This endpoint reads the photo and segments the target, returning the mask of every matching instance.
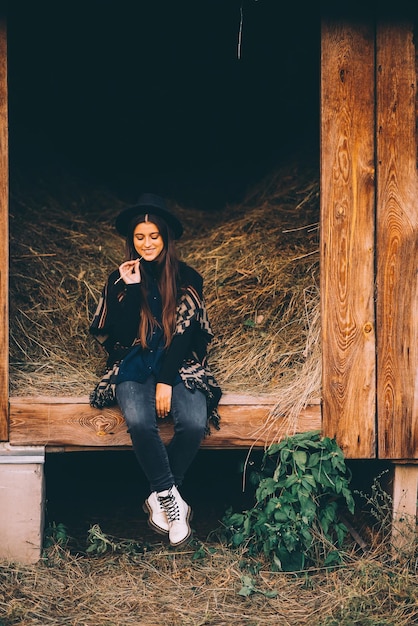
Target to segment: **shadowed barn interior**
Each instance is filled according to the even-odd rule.
[[[96,354],[91,375],[73,371],[89,367],[82,347],[73,363],[65,355],[66,346],[59,330],[74,310],[63,305],[61,315],[52,309],[61,296],[77,308],[83,297],[91,314],[95,298],[75,291],[68,274],[74,274],[78,259],[91,263],[88,270],[97,272],[95,280],[83,281],[96,293],[101,280],[118,262],[118,250],[111,234],[113,217],[122,204],[134,202],[140,192],[150,190],[172,199],[190,230],[183,250],[191,264],[197,253],[199,269],[204,272],[216,318],[215,283],[210,282],[216,266],[209,256],[215,247],[233,250],[227,264],[240,264],[241,282],[234,290],[252,289],[244,271],[261,265],[265,274],[277,271],[253,254],[269,259],[273,232],[294,257],[315,254],[318,247],[319,77],[320,21],[316,7],[282,9],[274,0],[237,2],[183,3],[80,2],[35,4],[21,0],[9,8],[8,25],[11,227],[11,310],[11,387],[13,395],[74,395],[87,393],[102,357]],[[138,474],[138,493],[131,494],[139,509],[142,485],[141,471],[133,469],[131,452],[105,452],[106,460],[96,454],[46,455],[47,514],[50,519],[70,515],[76,501],[98,507],[105,491],[109,499],[126,492],[103,485],[132,485],[124,473]],[[210,493],[223,483],[221,502],[240,497],[241,470],[247,452],[210,452],[196,459],[196,476]],[[254,251],[250,239],[242,261],[237,258],[232,229],[240,236],[252,226],[243,222],[247,213],[249,222],[262,222]],[[254,310],[243,305],[234,326],[246,323],[258,342],[271,340],[262,327],[253,330]],[[110,253],[100,257],[100,268],[94,268],[96,244],[102,230],[112,241]],[[85,327],[88,316],[83,313],[71,330],[73,346],[86,344]],[[249,389],[256,380],[244,370],[229,381],[233,388]],[[312,223],[312,232],[296,237],[283,231]],[[287,276],[286,299],[292,302],[293,267]],[[222,327],[222,317],[228,317],[222,309],[215,324],[225,338],[230,329]],[[276,383],[268,371],[261,390],[267,392]],[[295,272],[305,273],[314,261],[309,257]],[[311,194],[307,212],[294,211]],[[216,348],[221,363],[227,352],[220,341]],[[285,216],[275,226],[271,207]],[[216,236],[208,242],[211,220],[216,224]],[[219,467],[232,479],[219,481]],[[72,487],[76,490],[69,498],[58,496]],[[292,357],[286,356],[283,371],[292,366]],[[23,349],[20,333],[30,339]],[[58,280],[49,280],[50,273],[59,274]],[[75,464],[84,469],[79,479]],[[89,260],[82,256],[91,245]],[[54,346],[62,340],[62,353]],[[30,268],[31,279],[26,275],[25,264]],[[232,280],[227,271],[224,283]],[[104,468],[111,466],[111,478]],[[306,339],[301,331],[302,348]]]

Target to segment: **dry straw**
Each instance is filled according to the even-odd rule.
[[[186,235],[179,243],[181,257],[201,272],[205,281],[205,295],[215,335],[210,354],[211,365],[224,391],[273,396],[276,405],[271,417],[271,428],[285,424],[289,434],[301,409],[320,394],[320,349],[318,227],[319,205],[317,172],[294,166],[280,169],[253,189],[241,204],[228,206],[223,211],[205,212],[174,205],[173,209],[185,224]],[[103,284],[109,272],[119,265],[123,256],[123,242],[114,231],[113,220],[123,203],[108,192],[62,176],[54,181],[38,179],[32,182],[15,175],[12,184],[11,209],[10,348],[11,395],[30,395],[76,396],[89,394],[104,365],[104,355],[90,338],[87,330]]]
[[[142,554],[109,554],[99,558],[88,558],[51,548],[46,561],[30,566],[0,562],[0,621],[5,624],[67,626],[121,626],[141,624],[145,626],[222,625],[253,626],[267,624],[330,626],[361,624],[372,626],[410,626],[418,621],[418,589],[416,572],[397,563],[385,563],[383,545],[380,551],[363,557],[347,554],[345,566],[334,569],[325,568],[294,574],[270,571],[261,560],[254,560],[218,544],[206,544],[200,551],[200,558],[196,560],[193,547],[174,551],[156,544]],[[244,584],[252,593],[241,595]]]

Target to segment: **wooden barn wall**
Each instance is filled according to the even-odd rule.
[[[376,454],[376,350],[374,294],[375,188],[374,172],[375,156],[375,38],[374,23],[353,24],[323,19],[322,28],[321,76],[321,296],[323,375],[323,430],[326,435],[336,438],[348,458],[374,458]]]
[[[9,265],[8,250],[8,102],[7,79],[7,51],[6,20],[0,16],[0,231],[3,243],[0,247],[0,442],[8,439],[8,409],[9,377],[8,370],[9,366],[8,357],[9,346],[8,333],[8,294],[9,274],[8,269]]]
[[[323,362],[322,423],[323,433],[336,438],[348,458],[379,458],[412,460],[418,458],[418,277],[417,149],[415,128],[416,86],[415,53],[412,24],[367,23],[324,20],[322,26],[321,81],[321,295]],[[0,224],[3,242],[8,242],[8,140],[6,23],[0,19]],[[0,247],[0,385],[0,440],[8,440],[8,248],[7,244]]]
[[[323,433],[336,438],[348,458],[373,458],[411,460],[418,458],[418,221],[416,111],[416,56],[413,21],[391,20],[372,22],[323,20],[322,28],[321,95],[321,287],[323,359]]]
[[[414,459],[418,457],[418,215],[416,121],[416,83],[415,50],[412,23],[380,23],[377,29],[377,191],[378,195],[377,210],[377,336],[378,360],[377,364],[378,440],[379,457],[390,459]]]

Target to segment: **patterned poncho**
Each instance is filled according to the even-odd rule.
[[[140,302],[134,302],[128,315],[121,315],[128,306],[129,297],[127,295],[129,288],[122,282],[115,284],[120,273],[116,270],[110,276],[104,288],[90,327],[90,332],[104,348],[108,352],[107,367],[104,375],[90,395],[90,404],[97,408],[116,404],[115,389],[120,364],[128,352],[138,345],[139,341],[137,337]],[[176,313],[176,327],[173,337],[193,330],[193,338],[191,348],[179,369],[179,375],[185,386],[192,391],[198,388],[206,395],[208,409],[208,420],[219,429],[219,417],[217,408],[221,393],[220,387],[209,369],[207,359],[207,347],[213,336],[202,292],[202,280],[198,273],[184,263],[180,265],[183,286],[180,292]]]

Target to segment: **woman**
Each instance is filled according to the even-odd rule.
[[[135,454],[150,484],[151,492],[143,507],[148,514],[149,525],[157,532],[168,535],[171,546],[178,546],[189,540],[191,509],[178,492],[185,474],[196,454],[207,429],[209,418],[217,426],[219,418],[216,409],[221,393],[206,364],[206,349],[213,336],[207,316],[202,292],[203,280],[195,270],[177,259],[174,241],[182,236],[183,228],[178,219],[169,212],[162,198],[153,194],[143,194],[136,205],[125,209],[117,217],[115,225],[118,233],[126,238],[126,260],[110,276],[104,288],[90,331],[108,351],[108,385],[98,385],[90,398],[91,404],[100,408],[116,399],[127,424]],[[164,419],[171,415],[174,425],[174,436],[166,448],[160,437],[157,419]]]

